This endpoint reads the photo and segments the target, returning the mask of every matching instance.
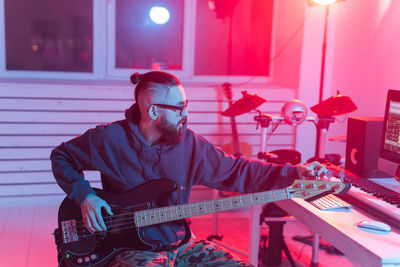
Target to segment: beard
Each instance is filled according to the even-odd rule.
[[[164,118],[166,117],[162,117],[160,123],[157,125],[157,129],[160,131],[161,135],[160,142],[167,145],[174,145],[179,144],[182,140],[182,134],[183,124],[185,123],[186,119],[187,118],[184,118],[175,125],[169,122]],[[181,126],[178,130],[178,124],[182,122],[182,128]]]

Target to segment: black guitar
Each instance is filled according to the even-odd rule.
[[[347,192],[350,186],[340,182],[304,180],[296,180],[289,188],[242,195],[187,204],[168,206],[162,206],[163,200],[177,190],[177,185],[174,181],[167,179],[152,180],[124,193],[113,194],[97,189],[95,193],[109,203],[115,215],[104,217],[107,228],[105,232],[90,233],[84,228],[80,208],[68,198],[64,199],[59,209],[58,218],[58,228],[55,232],[60,264],[70,266],[103,266],[109,262],[115,254],[125,250],[137,250],[158,251],[162,245],[159,240],[152,240],[144,235],[146,228],[157,225],[182,221],[186,218],[249,206],[297,197],[311,201],[332,193],[336,194]]]

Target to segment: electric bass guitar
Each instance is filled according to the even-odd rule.
[[[236,120],[234,116],[230,117],[231,126],[232,142],[221,146],[221,149],[226,153],[234,155],[235,157],[239,157],[244,156],[248,159],[250,159],[252,155],[252,146],[249,144],[245,142],[240,142],[238,133],[237,128]],[[221,86],[223,86],[224,92],[229,104],[229,108],[230,107],[234,104],[232,97],[232,88],[230,83],[225,83]]]
[[[281,189],[242,195],[193,203],[168,206],[161,206],[164,198],[177,190],[178,186],[174,181],[167,179],[150,180],[131,190],[122,193],[114,194],[96,189],[98,196],[108,202],[115,214],[111,216],[102,214],[108,231],[91,233],[86,230],[83,223],[80,208],[70,198],[65,198],[60,206],[58,214],[58,228],[54,233],[57,245],[60,266],[104,266],[112,259],[114,255],[125,250],[157,251],[161,245],[159,240],[151,240],[144,233],[147,228],[161,224],[181,222],[186,218],[265,203],[294,198],[296,197],[311,201],[332,193],[336,194],[348,192],[350,184],[338,182],[316,180],[297,180],[289,187]]]

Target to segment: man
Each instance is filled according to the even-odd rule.
[[[188,102],[184,90],[177,77],[167,73],[154,71],[141,75],[136,73],[131,76],[132,83],[137,85],[135,89],[135,104],[126,111],[126,119],[91,129],[81,136],[60,145],[51,154],[53,172],[57,182],[72,200],[80,206],[85,226],[90,232],[103,231],[107,230],[101,213],[102,209],[111,216],[113,212],[106,201],[98,197],[84,177],[82,170],[97,170],[101,173],[103,190],[116,193],[127,191],[149,181],[166,177],[176,182],[180,189],[174,201],[187,204],[192,186],[200,184],[222,190],[249,193],[287,187],[296,179],[307,176],[322,176],[326,170],[321,164],[314,163],[307,166],[280,166],[257,161],[252,161],[227,155],[200,135],[187,128]],[[160,226],[152,232],[156,239],[166,244],[164,251],[157,252],[127,251],[115,257],[109,266],[164,266],[168,265],[185,266],[200,264],[204,266],[247,266],[249,265],[225,250],[208,241],[191,238],[189,242],[179,242],[186,239],[181,225],[170,224]]]

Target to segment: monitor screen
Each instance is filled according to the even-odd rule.
[[[396,176],[395,175],[397,168],[400,163],[400,90],[389,90],[387,96],[383,129],[381,144],[380,149],[380,156],[378,164],[378,169],[390,175]]]

